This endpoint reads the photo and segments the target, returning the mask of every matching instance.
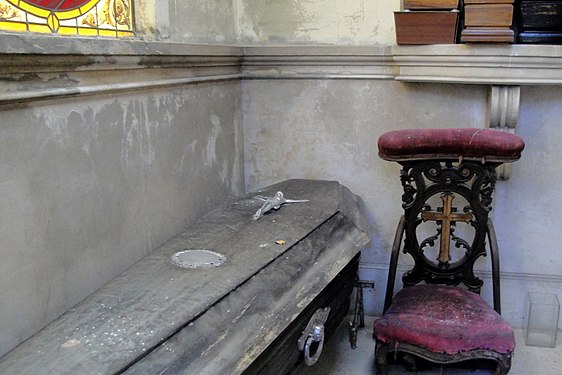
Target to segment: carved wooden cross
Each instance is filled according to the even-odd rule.
[[[472,219],[472,213],[456,213],[452,203],[454,196],[451,192],[441,194],[441,198],[443,202],[443,207],[438,209],[438,211],[424,211],[421,216],[423,221],[434,221],[441,222],[441,227],[440,246],[438,259],[440,263],[447,263],[450,259],[450,244],[451,224],[457,221],[470,222]]]

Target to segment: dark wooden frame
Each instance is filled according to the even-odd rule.
[[[292,324],[283,331],[275,340],[242,374],[247,375],[288,374],[301,374],[305,368],[303,352],[297,349],[297,341],[302,334],[308,322],[316,310],[327,306],[331,308],[329,316],[325,325],[325,340],[329,340],[349,312],[351,297],[358,271],[360,255],[358,253],[330,283],[306,308],[295,320]]]
[[[408,288],[421,282],[456,286],[462,283],[471,291],[479,294],[483,283],[474,275],[473,268],[476,260],[482,256],[486,256],[486,239],[489,245],[492,267],[494,310],[501,314],[500,291],[500,272],[498,246],[493,224],[488,215],[492,208],[492,195],[496,180],[495,168],[501,163],[483,163],[479,161],[424,160],[402,162],[401,179],[404,192],[402,196],[404,213],[399,222],[392,248],[384,308],[384,313],[391,307],[396,277],[396,272],[400,250],[412,256],[414,263],[414,267],[402,276],[403,286]],[[422,215],[431,209],[427,201],[438,194],[448,194],[461,195],[469,204],[462,209],[473,216],[470,222],[475,231],[472,244],[455,236],[452,230],[449,235],[456,247],[465,249],[465,255],[458,261],[451,263],[441,260],[437,263],[431,261],[424,255],[424,246],[437,239],[437,236],[419,241],[416,229],[422,222]],[[473,350],[450,355],[443,353],[435,353],[420,347],[408,344],[391,342],[387,343],[377,340],[375,351],[377,373],[387,374],[387,354],[401,352],[408,353],[439,364],[457,363],[473,359],[493,360],[497,363],[496,374],[507,374],[511,365],[511,353],[504,354],[489,350]],[[443,223],[438,224],[442,230]]]
[[[517,43],[524,44],[562,44],[562,22],[561,18],[562,12],[562,1],[558,0],[515,0],[514,19],[514,26],[517,36]]]
[[[509,372],[511,365],[511,355],[506,355],[489,350],[481,350],[481,349],[462,352],[452,355],[444,353],[439,353],[431,352],[420,347],[404,343],[400,343],[400,347],[396,350],[403,353],[408,353],[431,362],[442,364],[452,364],[477,359],[496,361],[497,366],[495,372],[497,375],[506,374]],[[376,341],[376,365],[378,374],[387,374],[388,370],[387,365],[387,355],[396,351],[395,344],[385,344],[380,341]]]

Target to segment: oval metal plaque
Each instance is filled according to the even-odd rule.
[[[216,267],[222,265],[226,261],[226,257],[222,254],[207,250],[186,250],[177,252],[171,256],[171,262],[177,266],[188,269],[199,269]]]

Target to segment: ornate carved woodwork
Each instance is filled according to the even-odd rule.
[[[445,264],[450,261],[450,245],[451,235],[455,239],[460,240],[459,238],[453,235],[453,229],[452,227],[457,221],[470,222],[474,216],[470,213],[456,213],[456,208],[452,206],[454,195],[448,191],[440,195],[443,202],[443,206],[439,208],[437,212],[428,210],[422,211],[421,215],[422,221],[436,221],[440,226],[438,232],[440,235],[439,259],[440,264]]]
[[[493,193],[497,177],[496,168],[503,163],[518,160],[524,147],[523,139],[507,132],[473,129],[407,129],[384,133],[378,140],[379,156],[383,159],[400,163],[402,167],[400,176],[403,189],[402,202],[404,212],[397,229],[392,249],[383,316],[374,323],[374,337],[377,342],[375,353],[377,373],[387,374],[387,355],[392,352],[410,354],[443,364],[460,362],[471,359],[496,361],[496,374],[507,374],[515,344],[512,328],[500,317],[499,261],[497,242],[489,215],[492,208]],[[486,255],[488,245],[491,254],[494,307],[493,311],[479,295],[483,282],[473,274],[474,265],[479,258]],[[401,250],[413,258],[414,266],[402,276],[404,288],[394,295],[394,289],[398,259]]]
[[[488,214],[492,206],[492,195],[496,180],[495,163],[482,164],[474,161],[453,162],[449,161],[414,161],[402,163],[401,179],[404,192],[402,198],[405,211],[405,237],[404,252],[410,254],[414,260],[414,267],[402,277],[405,286],[413,285],[423,281],[430,283],[438,282],[449,285],[457,285],[462,282],[472,291],[479,293],[482,281],[475,276],[472,270],[474,264],[478,258],[486,254],[485,243],[487,228]],[[456,222],[467,222],[474,230],[474,236],[472,240],[463,239],[455,233]],[[436,235],[424,236],[419,226],[426,221],[435,221],[438,226]],[[436,262],[426,256],[426,248],[434,245],[439,242],[439,256]],[[451,242],[465,253],[459,259],[451,261]],[[435,210],[430,202],[433,197],[439,197],[443,205]],[[462,197],[467,204],[462,207],[454,207],[453,202],[462,202],[454,197]]]

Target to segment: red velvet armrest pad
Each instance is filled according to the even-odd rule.
[[[453,354],[464,351],[479,349],[493,350],[499,353],[510,353],[514,351],[515,345],[513,330],[498,313],[488,306],[480,296],[472,292],[458,288],[434,285],[419,285],[403,289],[394,297],[392,305],[386,313],[374,323],[374,337],[383,342],[406,343],[423,347],[434,352]]]
[[[415,129],[392,131],[382,134],[378,140],[379,156],[383,159],[391,161],[426,159],[457,159],[461,157],[468,159],[482,159],[493,162],[508,162],[518,160],[524,147],[524,141],[517,135],[501,131],[487,129],[465,128],[449,128],[445,129]]]

